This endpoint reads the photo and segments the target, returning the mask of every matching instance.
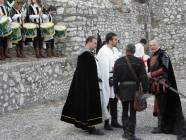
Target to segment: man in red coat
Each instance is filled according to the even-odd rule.
[[[182,108],[180,98],[178,94],[172,91],[161,84],[159,83],[165,83],[169,85],[175,89],[177,89],[177,86],[173,69],[170,58],[169,57],[165,50],[161,49],[159,44],[156,39],[149,41],[149,47],[152,54],[149,60],[148,64],[149,68],[148,77],[150,79],[149,84],[150,82],[150,92],[154,94],[157,101],[157,114],[156,114],[158,118],[158,127],[153,130],[152,133],[163,133],[181,135],[184,137],[186,130],[185,126],[186,126],[185,120],[182,112]]]

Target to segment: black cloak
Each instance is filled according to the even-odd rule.
[[[66,102],[62,111],[62,113],[61,120],[65,122],[73,124],[77,127],[84,128],[103,122],[102,121],[101,103],[100,96],[100,91],[98,81],[97,71],[97,67],[95,59],[92,53],[91,52],[86,50],[86,51],[82,52],[78,57],[77,66],[74,74],[73,77]]]
[[[182,110],[181,102],[179,94],[178,94],[173,91],[169,89],[168,88],[166,93],[160,93],[162,97],[161,96],[161,101],[159,101],[161,105],[162,109],[161,109],[163,113],[162,114],[162,119],[165,131],[166,134],[166,130],[172,130],[174,134],[179,135],[180,135],[185,138],[186,138],[186,124],[184,116]],[[168,82],[169,86],[177,90],[177,85],[175,76],[172,64],[170,59],[167,55],[165,51],[161,49],[159,49],[155,54],[155,55],[159,55],[158,60],[159,68],[164,67],[164,65],[162,61],[163,56],[165,56],[166,55],[168,59],[164,61],[168,61],[168,67],[166,70],[166,74],[167,74],[166,78]],[[148,65],[149,67],[150,63],[148,60]]]

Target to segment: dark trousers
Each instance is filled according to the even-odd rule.
[[[111,125],[114,124],[118,123],[117,116],[117,107],[118,99],[116,98],[110,98],[109,101],[107,108],[111,115]],[[109,119],[107,120],[105,120],[105,126],[108,126],[109,124]]]
[[[8,38],[6,37],[0,37],[0,46],[7,47],[8,45]]]
[[[49,47],[53,49],[54,47],[54,39],[50,39],[52,40],[45,41],[46,45],[46,48],[50,48]]]
[[[163,130],[165,126],[164,122],[165,124],[164,120],[166,108],[166,100],[165,93],[161,92],[163,93],[159,93],[156,95],[158,107],[158,128],[161,130]]]
[[[111,123],[117,123],[118,121],[117,116],[118,118],[117,111],[117,107],[118,99],[116,98],[110,98],[109,101],[109,105],[108,105],[110,110],[111,118]]]
[[[34,38],[33,43],[34,48],[43,48],[43,36],[42,38],[40,29],[37,29],[37,36]]]
[[[123,128],[125,136],[128,137],[133,137],[135,135],[136,119],[136,111],[134,109],[134,101],[124,101],[126,102],[122,102],[122,106],[123,110],[122,115]]]

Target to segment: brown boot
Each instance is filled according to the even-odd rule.
[[[56,50],[53,46],[52,51],[52,56],[57,57],[58,57],[57,52],[56,54]]]
[[[44,53],[44,49],[43,48],[39,48],[39,53],[42,58],[46,58],[45,54]]]
[[[48,57],[52,57],[52,51],[51,47],[48,47],[47,50],[47,55]]]
[[[20,49],[21,58],[26,58],[25,54],[23,52],[23,46],[21,46]]]
[[[40,54],[39,53],[39,48],[36,47],[35,50],[34,48],[35,52],[36,58],[41,58]]]
[[[3,51],[4,50],[3,46],[0,46],[0,60],[4,60],[5,59]]]
[[[16,48],[16,57],[21,57],[20,49],[17,45]]]
[[[7,58],[11,58],[10,54],[8,52],[8,46],[6,45],[5,44],[3,52],[6,59]]]

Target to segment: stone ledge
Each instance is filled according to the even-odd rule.
[[[21,108],[30,106],[34,104],[49,100],[53,100],[65,98],[70,85],[72,73],[73,71],[72,67],[68,62],[66,58],[53,58],[51,59],[40,59],[35,61],[27,62],[15,62],[2,64],[0,67],[0,114],[9,111]]]

